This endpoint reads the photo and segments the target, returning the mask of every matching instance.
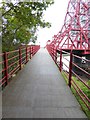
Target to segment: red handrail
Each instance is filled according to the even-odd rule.
[[[0,70],[0,76],[1,74],[2,78],[0,78],[0,88],[2,87],[3,89],[3,85],[5,87],[10,81],[11,77],[12,79],[13,74],[15,74],[20,70],[22,69],[22,65],[27,63],[29,61],[29,57],[31,59],[34,54],[36,54],[36,52],[40,49],[40,45],[30,45],[26,46],[22,46],[17,50],[12,51],[8,52],[7,52],[0,54],[0,56],[2,59],[0,61],[0,67],[2,64],[2,70]]]
[[[70,53],[62,50],[58,50],[58,51],[54,48],[52,44],[47,44],[46,47],[49,53],[55,62],[58,66],[60,70],[60,71],[64,71],[65,74],[66,72],[65,76],[66,76],[68,80],[68,84],[70,88],[73,87],[73,88],[76,92],[77,94],[81,99],[88,109],[90,110],[90,98],[82,89],[76,81],[75,79],[74,81],[74,77],[76,77],[87,90],[88,91],[90,91],[90,86],[85,82],[84,78],[81,78],[81,76],[77,74],[77,73],[73,71],[74,66],[75,67],[81,71],[87,76],[90,78],[90,74],[89,72],[85,70],[73,61],[74,56],[75,57],[81,60],[83,60],[87,62],[89,63],[87,64],[90,64],[90,60],[85,59],[77,55],[74,55],[72,52],[72,50]],[[70,56],[70,60],[68,60],[68,59],[64,57],[64,59],[68,61],[69,65],[68,67],[65,62],[62,61],[62,59],[63,53],[68,55]],[[60,57],[59,61],[59,65],[58,62],[55,58],[56,56],[55,52],[59,54],[58,57]],[[65,65],[67,67],[68,71],[66,71],[63,69],[63,65]]]

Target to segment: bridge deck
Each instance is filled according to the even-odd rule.
[[[48,53],[45,49],[41,49],[26,65],[17,75],[5,89],[4,88],[3,95],[3,100],[2,104],[3,104],[2,108],[3,112],[3,118],[86,118],[85,114],[84,114],[79,105],[77,101],[73,95],[69,88],[66,84],[64,79],[62,77],[57,67]]]

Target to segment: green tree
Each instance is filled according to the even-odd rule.
[[[38,28],[38,27],[42,27],[42,28],[46,27],[50,27],[52,25],[48,22],[45,22],[45,20],[43,20],[43,13],[52,3],[53,5],[53,1],[52,0],[49,2],[19,2],[11,3],[13,2],[8,3],[6,2],[2,2],[2,7],[0,8],[2,11],[2,45],[3,51],[9,51],[17,48],[22,44],[28,44],[30,41],[31,39],[35,44],[35,42],[37,38],[35,34]]]

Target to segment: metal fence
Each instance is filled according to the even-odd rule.
[[[84,59],[83,58],[72,53],[72,50],[70,53],[62,50],[59,50],[58,53],[56,49],[53,49],[55,48],[51,45],[47,45],[46,47],[49,53],[55,62],[58,67],[59,67],[60,71],[60,72],[64,73],[65,78],[66,76],[67,82],[70,88],[72,87],[72,88],[82,101],[88,109],[89,111],[90,109],[90,84],[88,84],[88,81],[90,81],[90,64],[90,60]],[[82,61],[86,61],[84,62],[87,63],[89,66],[88,65],[88,69],[89,70],[85,69],[78,64],[74,62],[74,60],[72,59],[77,58]],[[69,67],[62,59],[62,58],[66,60],[69,64]],[[78,73],[79,70],[83,76],[84,74],[84,78],[80,75]],[[71,57],[69,58],[71,59],[68,59],[65,57],[66,55]],[[63,68],[64,65],[68,70],[68,71]],[[57,61],[57,59],[59,56],[59,61]],[[87,77],[87,81],[86,79]],[[64,54],[64,57],[63,55]]]
[[[1,59],[0,60],[0,65],[1,67],[0,72],[0,76],[2,76],[0,79],[0,88],[4,88],[10,81],[13,76],[20,70],[22,69],[23,65],[27,63],[32,57],[40,48],[40,46],[38,45],[31,45],[29,46],[23,46],[21,47],[17,50],[12,51],[8,52],[3,52],[5,53],[0,54]]]

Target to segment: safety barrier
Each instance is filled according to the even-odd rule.
[[[79,98],[80,99],[81,99],[83,103],[88,109],[89,111],[90,109],[90,60],[85,59],[72,53],[72,50],[70,53],[62,50],[56,51],[52,45],[47,45],[46,47],[49,53],[59,68],[61,73],[62,72],[64,74],[63,76],[68,80],[67,82],[70,88],[72,88],[75,93]],[[86,68],[82,66],[79,65],[81,64],[78,64],[75,62],[74,61],[75,58],[79,59],[80,61],[84,61],[87,66]],[[79,76],[78,71],[82,72],[80,73],[84,75],[84,77],[83,79],[82,75],[80,75]],[[63,66],[67,68],[66,71],[63,67]],[[68,65],[67,65],[65,61],[69,62],[68,63]],[[66,56],[69,56],[69,58],[68,60]],[[59,57],[59,61],[58,59]]]
[[[2,88],[6,86],[10,81],[13,76],[20,70],[22,69],[23,65],[27,63],[32,57],[40,48],[40,46],[38,45],[29,45],[31,46],[27,45],[29,46],[22,46],[17,50],[12,51],[8,52],[3,52],[5,53],[0,54],[0,59],[1,57],[0,61],[0,65],[1,67],[0,72],[0,76],[2,76],[2,78],[0,78],[0,88]]]

